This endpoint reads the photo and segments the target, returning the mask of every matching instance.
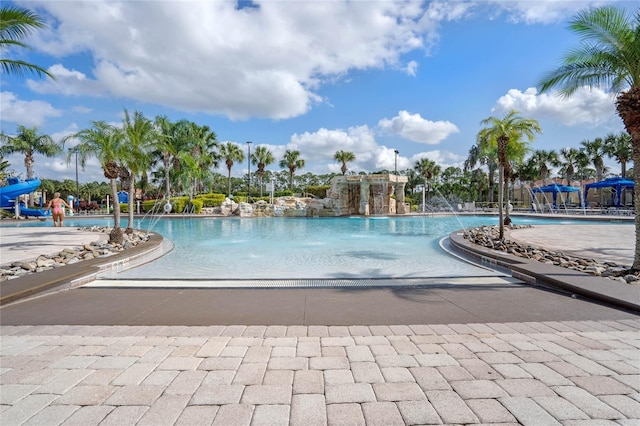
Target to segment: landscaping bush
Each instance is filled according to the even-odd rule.
[[[224,194],[210,193],[208,194],[201,194],[195,197],[196,200],[201,200],[203,204],[202,207],[217,207],[221,206],[227,196]]]
[[[313,195],[314,196],[321,199],[326,198],[327,190],[331,187],[327,185],[322,185],[320,186],[310,186],[306,188],[306,192]]]

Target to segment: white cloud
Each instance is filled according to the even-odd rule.
[[[300,134],[294,134],[291,138],[290,143],[283,149],[296,149],[304,153],[303,157],[308,164],[315,164],[318,169],[312,171],[319,173],[333,172],[340,173],[341,164],[337,163],[333,158],[336,151],[342,150],[354,153],[356,160],[348,164],[349,170],[357,172],[373,172],[385,169],[394,170],[396,158],[394,149],[378,144],[373,131],[368,126],[364,125],[348,128],[347,130],[339,129],[330,130],[322,128],[315,132],[307,132]],[[397,160],[398,171],[414,165],[409,158],[398,155]]]
[[[510,89],[506,94],[499,98],[492,111],[503,111],[516,110],[525,116],[553,119],[567,126],[572,126],[586,124],[590,126],[597,126],[615,119],[615,100],[613,96],[600,89],[594,89],[582,88],[578,90],[569,98],[563,98],[554,93],[548,94],[539,94],[536,88],[529,88],[522,92],[517,89]]]
[[[411,158],[411,166],[415,165],[416,162],[423,158],[428,158],[440,165],[443,170],[449,167],[462,167],[466,157],[448,151],[434,150],[432,151],[423,152],[415,154]]]
[[[37,100],[29,101],[18,99],[14,93],[5,91],[0,93],[0,111],[2,111],[0,118],[3,122],[11,122],[28,127],[39,127],[43,125],[47,117],[58,117],[62,115],[62,111],[55,108],[47,102]]]
[[[416,76],[418,68],[418,63],[415,61],[410,61],[407,65],[406,70],[407,74],[411,76]]]
[[[612,2],[600,1],[576,0],[538,0],[534,1],[528,0],[513,1],[495,0],[492,2],[501,12],[505,12],[509,20],[515,23],[523,22],[527,24],[536,24],[541,23],[546,24],[560,21],[568,17],[572,16],[579,11],[594,5]]]
[[[378,126],[384,132],[398,135],[408,140],[419,143],[430,145],[437,144],[444,140],[453,133],[459,133],[459,129],[452,123],[448,121],[431,121],[423,118],[418,114],[411,114],[406,111],[400,111],[397,116],[391,119],[386,118],[379,121]]]
[[[101,96],[106,94],[105,90],[102,86],[99,81],[90,79],[83,73],[76,70],[70,70],[59,63],[48,68],[48,71],[55,76],[55,80],[50,79],[40,80],[27,79],[27,86],[35,92],[42,94],[84,95],[93,96]]]
[[[165,2],[119,1],[57,2],[34,0],[28,6],[42,8],[52,16],[51,29],[37,33],[33,46],[54,56],[89,55],[93,58],[93,70],[70,70],[58,65],[52,67],[59,81],[30,81],[30,87],[40,93],[89,94],[104,94],[167,106],[183,110],[225,115],[233,119],[256,117],[284,119],[304,114],[315,104],[323,101],[316,91],[325,83],[346,77],[349,71],[388,67],[401,70],[401,55],[414,50],[428,51],[434,41],[440,20],[460,19],[472,5],[465,3],[431,2],[426,4],[415,2],[352,2],[348,1],[302,2],[254,1],[256,7],[238,8],[236,2]],[[415,74],[417,63],[411,62],[403,69],[411,75]]]

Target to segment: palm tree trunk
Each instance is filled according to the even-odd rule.
[[[498,189],[499,193],[498,195],[499,213],[499,239],[502,240],[504,239],[504,208],[503,204],[504,192],[504,166],[500,164],[499,169],[499,185]]]
[[[131,173],[130,178],[128,196],[128,225],[126,231],[127,234],[132,234],[133,232],[134,209],[135,195],[135,176]]]
[[[120,208],[117,193],[117,186],[116,179],[110,179],[111,191],[113,202],[113,207],[114,225],[109,237],[109,242],[116,244],[123,244],[123,234],[120,228]]]
[[[635,244],[634,259],[632,267],[632,271],[640,271],[640,165],[640,134],[634,134],[630,133],[632,137],[632,157],[634,165],[633,172],[634,180],[635,184],[633,188],[633,196],[635,216],[635,233],[636,239]]]

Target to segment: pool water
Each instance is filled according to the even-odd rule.
[[[494,216],[412,216],[406,217],[280,218],[184,218],[135,220],[134,228],[148,229],[161,234],[176,245],[173,250],[155,261],[117,274],[121,278],[198,279],[314,279],[454,277],[497,275],[495,272],[464,262],[445,252],[439,245],[440,240],[456,230],[484,225],[496,225],[499,219]],[[70,217],[65,219],[65,226],[112,225],[112,220]],[[519,217],[514,221],[519,224],[584,223],[579,221],[542,219]],[[32,226],[52,226],[47,221]],[[125,218],[121,226],[128,224]]]

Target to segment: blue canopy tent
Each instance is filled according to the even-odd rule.
[[[612,177],[599,182],[595,182],[590,184],[585,185],[585,198],[586,200],[589,189],[594,188],[611,188],[614,190],[612,194],[612,199],[615,194],[615,199],[614,203],[618,209],[621,207],[621,198],[622,190],[629,187],[632,188],[634,187],[634,182],[628,179],[620,177]]]
[[[553,198],[553,209],[557,208],[557,193],[563,193],[578,192],[579,205],[583,205],[580,193],[579,188],[574,187],[565,185],[555,184],[551,184],[543,187],[534,188],[531,195],[532,197],[532,206],[535,206],[535,193],[551,193]]]

